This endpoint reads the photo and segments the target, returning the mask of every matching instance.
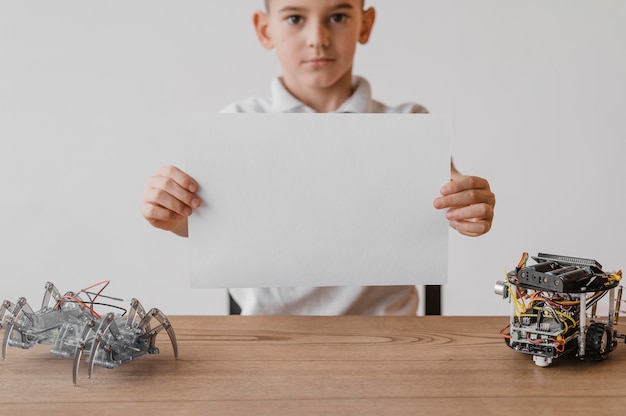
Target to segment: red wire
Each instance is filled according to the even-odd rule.
[[[79,304],[85,308],[97,318],[99,319],[102,317],[96,311],[87,305],[84,301],[77,297],[73,296],[63,296],[60,300],[66,299],[70,300]]]
[[[99,285],[103,285],[102,287],[96,294],[92,301],[92,302],[96,300],[100,295],[105,288],[109,285],[110,281],[108,280],[105,280],[98,282],[91,285],[81,290],[79,293],[84,292],[85,292],[90,289]]]
[[[505,334],[504,331],[511,326],[509,324],[500,331],[500,335],[503,337],[509,339],[513,337],[509,334]]]
[[[70,300],[73,302],[77,303],[89,311],[92,315],[98,319],[103,317],[98,313],[84,301],[77,296],[62,296],[61,300]],[[78,294],[82,293],[86,293],[88,290],[98,286],[103,285],[91,301],[92,305],[101,294],[105,288],[109,285],[110,281],[108,280],[104,280],[99,282],[98,282],[84,288],[79,291]],[[60,302],[58,302],[57,307],[60,307]]]

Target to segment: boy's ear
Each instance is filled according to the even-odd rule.
[[[256,11],[253,16],[253,22],[257,36],[262,46],[267,49],[272,49],[274,46],[270,33],[269,28],[269,16],[267,13],[260,11]]]
[[[359,43],[364,44],[368,42],[374,23],[376,15],[374,7],[371,7],[364,11],[363,10],[361,26],[361,30],[359,36]]]

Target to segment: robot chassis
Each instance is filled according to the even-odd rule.
[[[512,309],[509,325],[501,331],[507,345],[515,351],[532,355],[536,365],[543,367],[549,366],[555,358],[575,351],[580,359],[604,360],[618,345],[617,339],[625,337],[612,328],[618,323],[622,293],[620,283],[622,271],[605,273],[600,265],[596,260],[540,253],[532,259],[537,263],[527,267],[528,254],[524,253],[516,268],[506,274],[506,281],[497,281],[494,291],[512,304]],[[607,319],[599,319],[596,315],[597,303],[608,293],[609,297],[609,309]],[[615,299],[615,289],[619,286]],[[591,314],[586,313],[591,307]]]
[[[159,310],[154,308],[146,312],[140,302],[133,298],[130,304],[130,309],[122,314],[110,312],[102,316],[93,309],[94,305],[104,305],[95,301],[100,295],[109,282],[105,280],[77,293],[69,292],[62,296],[56,287],[50,282],[46,283],[44,296],[40,310],[34,311],[23,296],[14,304],[6,300],[0,307],[0,329],[6,324],[2,346],[2,359],[5,360],[8,346],[28,349],[37,344],[54,344],[51,353],[55,356],[62,358],[73,357],[73,383],[77,385],[77,376],[81,357],[85,354],[90,379],[95,365],[108,368],[114,368],[125,362],[132,360],[146,354],[158,354],[159,350],[155,345],[156,336],[164,328],[172,342],[175,358],[178,358],[178,348],[174,331],[167,317]],[[98,293],[87,292],[92,287],[104,284]],[[154,318],[160,325],[154,327],[149,326]],[[115,308],[124,309],[113,305],[106,305]],[[84,300],[85,295],[90,299]]]

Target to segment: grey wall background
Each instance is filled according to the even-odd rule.
[[[0,173],[2,180],[0,203],[0,300],[27,296],[36,306],[42,299],[44,282],[53,280],[62,291],[75,290],[102,279],[112,279],[108,294],[139,298],[146,307],[158,306],[168,314],[226,313],[225,290],[193,290],[189,289],[186,240],[151,228],[140,215],[140,200],[146,180],[163,164],[185,165],[181,120],[190,113],[214,112],[229,103],[253,95],[268,95],[270,78],[280,72],[274,54],[257,45],[250,17],[261,1],[42,1],[0,0]],[[554,253],[595,258],[609,270],[626,268],[624,207],[626,177],[622,165],[626,127],[626,48],[626,2],[619,0],[436,1],[370,0],[379,13],[371,42],[358,50],[354,73],[368,77],[377,99],[390,104],[414,100],[427,106],[432,113],[448,115],[453,123],[452,153],[459,170],[488,178],[497,196],[496,217],[491,233],[479,238],[466,238],[451,232],[449,282],[444,289],[444,313],[450,315],[499,315],[508,313],[508,307],[493,294],[493,283],[517,263],[522,251]]]

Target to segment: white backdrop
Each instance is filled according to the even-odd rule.
[[[185,165],[181,119],[191,113],[215,112],[232,101],[269,93],[269,79],[280,71],[274,55],[258,46],[251,24],[251,13],[263,4],[261,0],[211,2],[203,0],[155,1],[38,1],[0,0],[0,173],[2,180],[0,203],[0,300],[25,296],[35,304],[40,302],[45,281],[54,281],[61,291],[76,290],[101,279],[112,279],[109,294],[140,299],[146,307],[158,306],[167,314],[219,314],[227,312],[225,290],[192,290],[189,286],[186,240],[151,228],[140,215],[140,200],[146,180],[163,164]],[[433,113],[451,116],[453,133],[452,149],[456,165],[463,172],[488,178],[497,197],[496,216],[491,233],[479,238],[466,238],[451,232],[449,282],[444,289],[444,315],[499,315],[508,313],[508,307],[493,294],[493,283],[515,265],[524,250],[595,258],[608,269],[626,268],[626,257],[621,239],[626,230],[623,212],[626,177],[621,165],[626,135],[626,3],[622,0],[476,0],[472,1],[368,0],[379,12],[371,42],[358,50],[355,72],[370,79],[376,98],[389,104],[417,100]]]

